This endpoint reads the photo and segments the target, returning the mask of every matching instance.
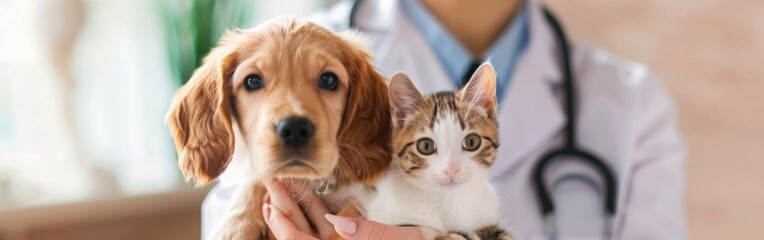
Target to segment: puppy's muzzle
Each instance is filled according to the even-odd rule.
[[[284,145],[294,147],[301,147],[307,144],[311,140],[315,133],[315,127],[313,123],[308,119],[304,117],[290,117],[280,121],[277,125],[276,130],[277,133]]]

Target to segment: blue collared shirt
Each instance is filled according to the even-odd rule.
[[[418,0],[400,0],[403,12],[413,23],[429,44],[443,66],[448,76],[456,88],[461,87],[461,80],[474,60],[467,49],[453,36],[444,27]],[[497,74],[497,93],[498,103],[502,102],[504,93],[514,72],[518,59],[527,47],[530,37],[528,23],[527,11],[524,6],[526,4],[521,2],[521,6],[511,22],[480,59],[492,61]]]

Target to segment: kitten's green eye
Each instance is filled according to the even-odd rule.
[[[473,133],[466,136],[463,140],[462,146],[464,150],[470,151],[474,151],[476,150],[480,147],[481,143],[481,139],[478,135]]]
[[[436,150],[436,146],[433,140],[429,138],[424,138],[419,140],[418,140],[416,145],[419,152],[424,155],[429,155],[435,152]]]

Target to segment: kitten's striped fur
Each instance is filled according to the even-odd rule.
[[[427,167],[427,161],[415,152],[416,134],[428,129],[433,130],[434,125],[450,116],[457,118],[460,128],[474,130],[482,139],[488,143],[481,147],[477,155],[473,160],[487,167],[492,166],[498,146],[498,126],[495,111],[489,111],[479,108],[469,108],[468,103],[460,101],[461,93],[447,92],[439,92],[425,97],[411,116],[404,119],[396,119],[394,129],[393,148],[396,153],[394,158],[401,166],[403,171],[415,177],[414,171]]]

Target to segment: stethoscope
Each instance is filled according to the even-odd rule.
[[[591,168],[596,171],[604,184],[604,190],[599,191],[604,194],[604,212],[606,217],[604,234],[606,239],[610,239],[613,233],[613,220],[616,212],[617,194],[617,184],[613,173],[604,161],[592,153],[579,147],[576,140],[576,100],[573,70],[571,69],[569,44],[562,27],[551,12],[547,8],[543,9],[545,18],[553,31],[561,49],[563,78],[565,99],[564,105],[566,117],[566,122],[564,128],[565,142],[562,147],[548,151],[541,156],[534,166],[531,175],[536,197],[539,202],[540,210],[544,223],[544,231],[548,238],[557,240],[557,233],[556,220],[554,216],[555,206],[550,195],[549,190],[545,181],[546,170],[555,163],[571,161],[577,161]],[[552,182],[552,186],[557,186],[564,181],[582,181],[596,189],[600,189],[596,180],[582,174],[572,174],[563,176]],[[363,0],[355,0],[350,11],[348,24],[350,28],[356,27],[355,18]]]

